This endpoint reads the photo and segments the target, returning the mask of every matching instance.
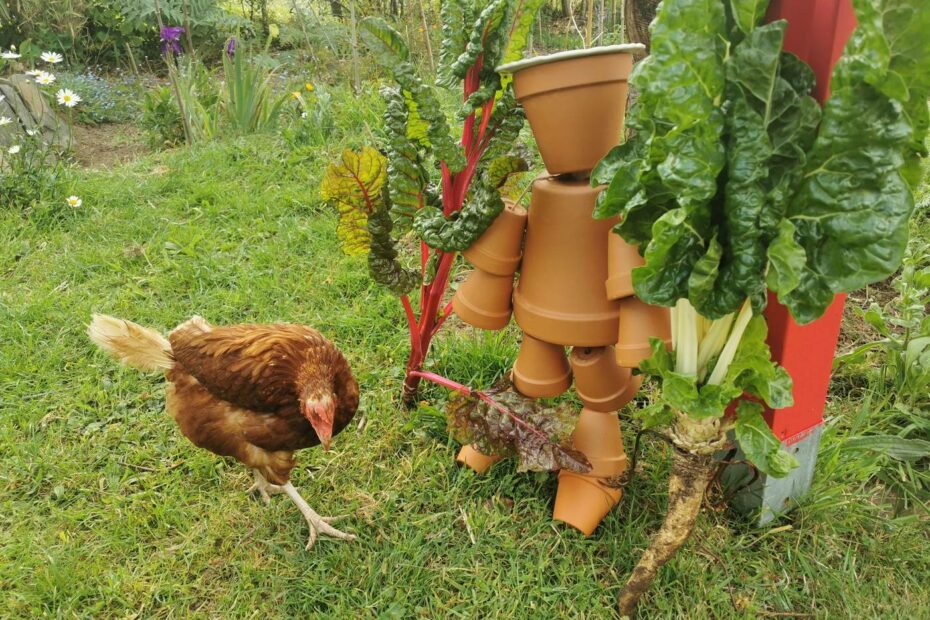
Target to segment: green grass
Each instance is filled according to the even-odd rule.
[[[82,209],[0,214],[0,592],[0,617],[172,618],[611,617],[619,588],[662,516],[667,469],[665,447],[648,444],[644,470],[619,506],[591,539],[550,521],[556,480],[552,475],[520,473],[504,462],[482,478],[452,465],[457,446],[446,437],[443,420],[427,407],[411,415],[400,411],[397,399],[407,344],[397,301],[368,281],[364,260],[344,257],[337,249],[333,214],[318,204],[316,186],[326,163],[344,140],[291,153],[269,138],[256,137],[154,155],[114,171],[77,173],[70,189],[85,200]],[[165,330],[198,312],[214,323],[285,320],[313,324],[341,344],[362,383],[364,428],[348,427],[330,452],[304,451],[293,481],[321,514],[350,514],[340,527],[360,535],[356,543],[322,541],[305,553],[306,527],[293,504],[278,496],[268,508],[243,493],[252,480],[244,467],[192,447],[163,413],[163,380],[118,367],[91,347],[82,331],[93,311],[106,312]],[[822,618],[918,618],[930,608],[930,546],[925,515],[895,515],[892,496],[872,481],[874,471],[841,449],[849,419],[859,402],[833,395],[814,490],[799,509],[770,529],[758,530],[716,505],[706,511],[688,547],[668,565],[643,603],[643,618],[750,618],[793,611]],[[461,381],[485,382],[513,361],[518,335],[480,335],[453,321],[436,344],[435,367]],[[346,137],[366,134],[364,119],[344,120]],[[430,388],[424,396],[440,406],[443,393]]]

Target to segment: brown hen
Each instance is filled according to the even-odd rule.
[[[359,404],[359,387],[346,360],[336,346],[311,327],[285,324],[214,327],[197,316],[175,328],[166,340],[161,334],[131,322],[103,315],[94,315],[87,332],[92,341],[122,362],[142,370],[163,370],[168,382],[166,407],[186,437],[196,445],[219,455],[235,458],[254,470],[255,482],[248,492],[257,491],[267,503],[271,493],[285,493],[299,508],[311,529],[307,550],[320,534],[348,540],[355,538],[329,525],[331,520],[314,512],[289,481],[296,450],[320,444],[328,450],[332,437],[341,431],[353,417]]]

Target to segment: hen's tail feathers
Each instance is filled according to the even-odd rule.
[[[129,321],[105,315],[94,314],[87,331],[89,338],[99,347],[125,364],[144,371],[167,370],[173,366],[171,346],[167,339],[157,332]]]

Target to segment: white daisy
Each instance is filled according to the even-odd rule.
[[[0,53],[0,58],[7,60],[12,60],[17,59],[21,57],[21,55],[12,51],[7,51]]]
[[[56,78],[53,74],[43,71],[38,74],[35,78],[36,82],[41,85],[50,85],[55,82]]]
[[[57,102],[61,105],[72,108],[82,101],[81,97],[69,89],[61,89],[56,93]]]
[[[307,112],[305,111],[301,113],[301,118],[306,119],[308,116]]]
[[[9,117],[3,116],[1,117],[0,118],[0,127],[10,124],[13,121]]]
[[[35,129],[28,129],[27,128],[26,133],[29,137],[33,137],[39,134],[39,131]]]
[[[29,70],[25,71],[25,75],[30,76],[37,76],[44,72],[40,71],[42,70],[31,69],[33,70]]]
[[[19,153],[21,149],[21,145],[14,145],[10,147],[9,147],[7,152],[12,155]]]
[[[80,207],[82,204],[82,199],[77,196],[73,195],[66,199],[66,203],[71,207],[76,208]]]
[[[40,59],[50,64],[56,64],[62,62],[63,56],[56,52],[44,52],[40,55]]]

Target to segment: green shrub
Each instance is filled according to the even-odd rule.
[[[40,133],[32,135],[26,134],[16,143],[4,147],[0,154],[0,208],[26,211],[34,207],[43,200],[53,197],[59,190],[65,166],[61,159],[59,149],[55,146],[44,141]]]
[[[182,119],[171,88],[166,86],[161,86],[149,90],[143,98],[141,125],[146,132],[150,143],[153,147],[159,148],[176,146],[184,143],[184,132]]]
[[[81,123],[94,125],[103,123],[126,122],[136,117],[141,108],[144,86],[136,76],[119,72],[114,76],[106,77],[92,69],[79,74],[60,73],[58,83],[61,88],[69,88],[82,96],[81,105],[76,108],[75,120]]]

